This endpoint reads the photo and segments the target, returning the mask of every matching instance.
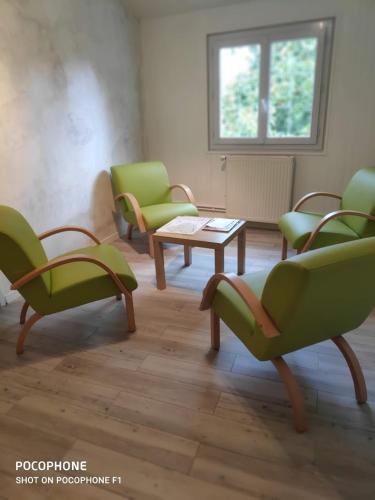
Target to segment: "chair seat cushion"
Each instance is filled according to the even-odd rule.
[[[67,264],[54,268],[51,272],[51,298],[49,306],[49,310],[44,312],[44,314],[61,311],[70,308],[75,307],[98,300],[117,295],[119,290],[105,271],[100,267],[92,263],[82,262],[76,262]],[[77,249],[63,255],[79,254],[83,254],[95,257],[107,264],[116,274],[128,290],[132,291],[137,288],[137,282],[133,273],[121,252],[113,246],[104,244]]]
[[[311,233],[318,224],[324,215],[315,213],[301,212],[296,211],[287,213],[282,216],[279,221],[279,228],[284,236],[294,249],[301,249],[306,242]],[[338,219],[327,223],[318,234],[311,248],[311,249],[323,247],[354,240],[359,239],[359,236],[350,228]]]
[[[222,281],[217,288],[212,305],[214,310],[224,322],[240,339],[252,353],[254,346],[252,342],[252,338],[258,327],[251,312],[242,299],[230,284],[226,282]],[[267,271],[252,273],[241,276],[241,278],[254,292],[260,300],[269,272]]]
[[[147,206],[141,208],[145,224],[147,230],[155,229],[160,227],[174,218],[178,216],[198,216],[198,210],[193,204],[181,202],[173,202]],[[134,224],[137,224],[133,212],[127,212],[127,219]]]

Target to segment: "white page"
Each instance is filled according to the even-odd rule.
[[[192,234],[196,233],[206,225],[211,219],[209,218],[190,216],[179,216],[174,219],[157,230],[157,232],[164,233]]]
[[[235,225],[238,221],[238,219],[217,218],[213,218],[215,219],[212,219],[208,222],[206,227],[209,228],[224,229],[230,226],[231,226]]]

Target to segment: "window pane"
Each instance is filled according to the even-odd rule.
[[[310,137],[314,94],[315,72],[318,42],[317,38],[297,39],[271,43],[270,83],[268,127],[268,137],[272,138],[295,137]]]
[[[219,63],[220,63],[220,138],[256,138],[258,133],[259,91],[261,46],[258,44],[235,47],[223,48],[220,51]]]

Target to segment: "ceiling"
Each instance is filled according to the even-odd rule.
[[[140,18],[147,17],[158,17],[182,13],[195,10],[221,6],[231,5],[245,2],[251,0],[127,0],[127,3],[131,8],[136,17]]]

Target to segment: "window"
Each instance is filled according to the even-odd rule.
[[[329,78],[330,59],[333,31],[333,19],[317,21],[212,35],[208,37],[209,87],[209,127],[210,149],[266,150],[277,150],[322,149],[326,106]]]

